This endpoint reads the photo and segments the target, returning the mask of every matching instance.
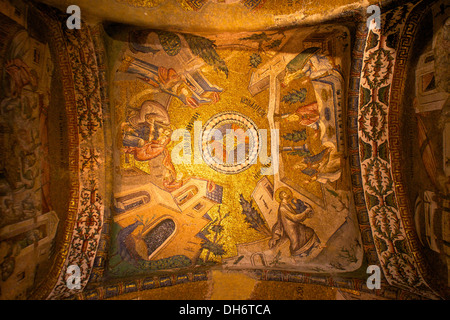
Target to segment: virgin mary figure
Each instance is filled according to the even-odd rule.
[[[292,256],[297,256],[304,257],[309,255],[313,249],[320,245],[320,241],[314,230],[301,222],[312,216],[314,212],[310,205],[298,199],[294,199],[291,190],[285,187],[281,187],[276,191],[275,196],[276,200],[280,203],[278,211],[278,219],[272,229],[272,237],[269,242],[269,247],[272,248],[282,243],[285,239],[289,239],[290,243],[290,252]]]

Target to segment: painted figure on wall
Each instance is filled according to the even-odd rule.
[[[143,103],[140,109],[130,116],[128,120],[123,126],[124,134],[123,143],[125,153],[133,154],[136,160],[143,161],[153,159],[162,153],[169,142],[171,133],[169,116],[165,108],[157,101],[148,100]]]
[[[252,268],[260,257],[266,266],[314,270],[315,264],[328,241],[354,212],[351,206],[346,177],[342,175],[343,133],[341,119],[344,81],[340,73],[349,66],[344,50],[345,46],[336,42],[334,35],[340,35],[341,29],[331,32],[317,32],[305,31],[302,35],[289,31],[269,33],[237,34],[229,38],[220,36],[208,38],[194,35],[149,30],[133,32],[117,66],[116,78],[118,102],[116,110],[121,120],[117,124],[120,133],[117,154],[117,172],[123,174],[117,185],[118,194],[141,185],[152,189],[148,203],[134,207],[129,200],[123,202],[124,207],[117,207],[115,219],[120,226],[119,234],[129,226],[137,227],[120,247],[131,249],[129,239],[138,239],[141,226],[130,218],[161,197],[166,207],[173,201],[166,192],[173,194],[175,201],[173,209],[186,218],[205,212],[201,217],[207,224],[196,230],[194,240],[189,240],[193,247],[183,252],[194,264],[220,264],[232,268]],[[254,172],[263,172],[262,162],[255,161],[248,166],[243,163],[220,163],[228,159],[237,159],[241,149],[244,160],[263,150],[248,135],[239,133],[253,127],[254,130],[279,128],[281,161],[279,174],[268,175],[264,180]],[[167,151],[176,150],[170,135],[177,129],[185,129],[190,136],[189,146],[195,149],[195,122],[201,122],[200,133],[212,126],[220,132],[222,139],[202,140],[199,151],[204,161],[200,163],[184,163],[172,162]],[[194,199],[201,189],[185,184],[194,177],[224,185],[220,202],[226,212],[227,224],[214,224],[222,219],[215,206],[207,207]],[[327,262],[336,259],[341,272],[357,269],[362,251],[354,249],[355,259],[348,261],[339,256],[337,250],[325,254]],[[162,248],[147,261],[175,256],[184,251],[176,232],[168,245],[174,249]],[[185,85],[196,92],[200,107],[186,108],[186,100],[180,99],[179,89]],[[170,188],[158,180],[165,174],[160,170],[164,162],[166,174],[171,174],[172,181],[181,183]],[[119,255],[114,255],[113,274],[124,274],[127,264],[118,264]],[[332,241],[335,247],[349,247],[343,237]],[[359,237],[357,230],[351,230],[347,235],[353,240]],[[326,268],[334,272],[338,269],[329,263]],[[192,210],[182,208],[189,202]],[[207,162],[208,154],[215,162]],[[134,111],[130,105],[140,106]],[[263,141],[272,148],[270,141]],[[220,94],[221,100],[214,98]]]
[[[124,138],[123,142],[124,146],[133,147],[138,147],[144,144],[145,140],[149,140],[149,137],[155,133],[157,125],[161,127],[168,127],[170,124],[170,119],[166,108],[158,102],[153,100],[148,100],[143,102],[139,110],[133,110],[126,124],[124,124]]]
[[[171,141],[172,130],[170,128],[170,118],[166,109],[161,103],[153,100],[145,100],[142,104],[139,110],[134,110],[126,122],[122,124],[123,140],[122,139],[124,153],[132,155],[136,161],[148,161],[156,158],[161,155],[163,157],[161,163],[165,170],[163,182],[166,189],[171,190],[181,186],[182,182],[177,180],[177,174],[172,162],[170,153],[167,148],[168,145]]]
[[[313,229],[303,224],[305,220],[312,217],[314,212],[310,205],[298,199],[293,199],[292,191],[288,188],[283,187],[276,190],[275,197],[280,204],[278,210],[278,219],[272,230],[272,237],[269,243],[269,248],[272,249],[278,245],[287,238],[290,242],[290,252],[292,256],[297,256],[301,257],[306,256],[315,248],[319,246],[320,241]]]
[[[295,79],[300,79],[304,77],[308,77],[310,79],[316,79],[324,76],[330,72],[333,68],[332,61],[331,63],[330,58],[325,55],[320,53],[320,47],[311,47],[304,50],[288,63],[286,67],[286,71],[281,83],[282,87],[286,87]]]
[[[47,152],[48,148],[47,127],[47,111],[49,99],[51,75],[53,67],[50,58],[48,46],[30,37],[27,31],[23,30],[16,34],[7,51],[7,56],[2,77],[4,92],[4,97],[0,105],[0,111],[2,115],[0,122],[4,132],[2,145],[3,151],[1,165],[2,175],[12,189],[24,191],[16,194],[14,202],[20,201],[24,204],[29,203],[21,211],[25,218],[30,217],[42,208],[44,212],[51,211],[51,206],[49,195],[49,173]],[[15,204],[12,209],[18,213],[18,208]]]
[[[26,14],[17,19],[0,14],[1,41],[0,108],[0,268],[1,272],[0,283],[0,299],[25,299],[46,271],[46,267],[54,256],[55,237],[61,217],[55,211],[55,205],[51,198],[50,164],[53,159],[49,155],[49,126],[56,127],[55,123],[49,123],[49,114],[53,97],[57,97],[58,93],[53,90],[52,84],[56,72],[52,54],[45,33],[37,35],[36,30],[41,23],[39,19],[28,21]],[[1,11],[9,5],[2,3]]]
[[[202,63],[193,63],[198,55],[204,63],[217,65],[218,69],[227,72],[226,66],[215,51],[213,42],[206,38],[192,35],[152,30],[138,30],[130,33],[129,47],[132,54],[125,57],[119,71],[135,76],[139,80],[149,85],[155,92],[159,92],[176,99],[185,105],[193,108],[197,108],[203,105],[214,104],[219,101],[223,89],[209,82],[199,69]]]

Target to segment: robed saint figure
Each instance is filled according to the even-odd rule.
[[[269,242],[269,247],[272,248],[282,243],[287,239],[290,241],[290,252],[292,256],[306,257],[310,254],[312,250],[320,245],[320,241],[317,235],[313,229],[303,224],[304,221],[312,216],[314,212],[310,205],[298,199],[294,199],[290,189],[282,187],[276,193],[276,200],[280,203],[278,211],[278,219],[272,229],[272,237]]]

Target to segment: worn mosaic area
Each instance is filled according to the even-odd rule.
[[[102,123],[102,93],[93,36],[95,31],[78,34],[61,29],[59,12],[49,9],[45,12],[19,1],[12,3],[2,3],[1,35],[2,39],[2,62],[1,142],[1,228],[0,234],[2,275],[1,282],[1,299],[43,298],[50,295],[59,298],[67,293],[66,279],[69,275],[65,272],[70,265],[77,264],[80,270],[83,286],[87,283],[96,253],[102,226],[105,177],[101,176],[104,151]],[[80,85],[89,82],[89,87]]]
[[[50,166],[49,151],[55,148],[55,141],[48,138],[49,132],[54,132],[64,125],[63,120],[49,115],[49,111],[57,113],[51,105],[51,101],[59,98],[51,93],[56,77],[53,58],[49,48],[46,34],[36,35],[35,30],[43,25],[39,20],[25,28],[26,21],[19,19],[15,22],[1,13],[0,24],[2,49],[1,64],[0,126],[1,130],[0,175],[0,257],[2,274],[0,297],[6,299],[17,297],[25,298],[29,289],[35,285],[35,279],[41,278],[49,266],[48,262],[54,255],[54,246],[59,224],[65,217],[59,199],[50,191],[51,173],[65,168],[66,159],[57,158],[61,160],[52,170]],[[64,149],[56,154],[64,157]]]

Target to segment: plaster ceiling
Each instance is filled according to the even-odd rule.
[[[87,21],[102,21],[120,23],[141,27],[165,29],[188,32],[253,31],[305,24],[316,24],[322,21],[331,19],[377,2],[373,0],[358,1],[346,0],[339,0],[335,1],[321,0],[311,1],[307,0],[295,1],[274,0],[246,1],[224,1],[204,0],[200,1],[174,0],[165,1],[157,0],[150,1],[146,0],[98,0],[94,1],[84,0],[67,1],[63,0],[38,0],[59,8],[64,11],[70,5],[74,4],[79,6]]]

